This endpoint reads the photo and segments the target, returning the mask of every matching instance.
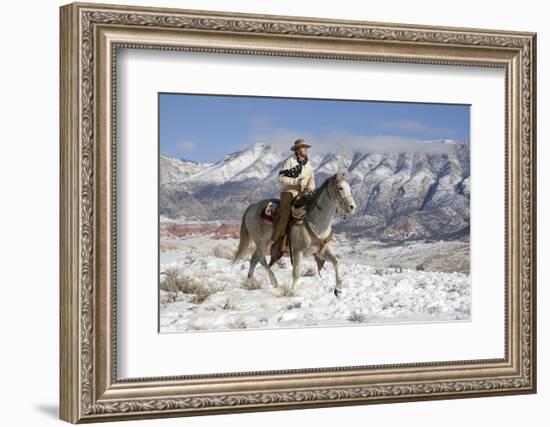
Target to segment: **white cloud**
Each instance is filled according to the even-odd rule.
[[[180,152],[189,152],[196,151],[198,147],[197,148],[197,144],[191,141],[177,141],[175,145],[176,150]]]
[[[377,126],[384,129],[427,134],[435,136],[442,136],[449,137],[455,135],[455,129],[433,127],[419,121],[413,120],[396,120],[392,121],[382,120],[377,123]]]
[[[257,132],[251,132],[250,137],[250,143],[265,143],[270,144],[286,152],[297,138],[303,138],[312,146],[312,150],[316,152],[346,152],[350,151],[369,152],[411,152],[442,153],[449,152],[451,147],[438,141],[425,141],[417,139],[390,135],[364,134],[356,134],[345,131],[335,131],[325,134],[313,134],[286,128],[280,128]]]

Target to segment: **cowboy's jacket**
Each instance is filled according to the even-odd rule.
[[[284,162],[278,176],[278,181],[281,186],[281,192],[291,192],[294,198],[305,190],[313,192],[315,189],[314,170],[310,163],[309,159],[299,162],[295,154],[287,158]]]

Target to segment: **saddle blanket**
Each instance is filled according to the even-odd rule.
[[[262,211],[260,215],[261,218],[266,221],[272,222],[274,221],[274,217],[278,204],[278,203],[270,201]]]

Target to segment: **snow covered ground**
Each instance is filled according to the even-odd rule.
[[[263,267],[258,266],[255,273],[256,281],[246,280],[249,257],[234,265],[230,265],[229,260],[239,240],[214,238],[210,235],[190,236],[177,239],[161,238],[161,252],[160,329],[162,333],[205,330],[331,326],[341,325],[457,321],[470,321],[470,303],[469,244],[462,242],[445,242],[413,243],[394,246],[362,239],[350,239],[339,233],[332,244],[340,261],[344,286],[340,298],[333,295],[335,282],[332,264],[326,263],[319,278],[313,258],[305,261],[302,276],[293,292],[289,289],[291,282],[291,266],[288,258],[272,268],[279,282],[279,288],[273,288]]]

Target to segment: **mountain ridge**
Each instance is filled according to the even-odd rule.
[[[344,219],[335,218],[335,230],[345,231],[383,240],[402,240],[447,238],[451,236],[469,238],[469,199],[470,187],[469,170],[470,152],[468,143],[448,139],[428,142],[446,146],[444,152],[432,153],[420,150],[413,152],[363,152],[356,150],[337,152],[319,152],[311,154],[310,161],[314,167],[317,186],[339,169],[346,168],[354,198],[358,206],[357,213]],[[282,162],[293,153],[282,151],[267,143],[256,143],[236,152],[230,153],[215,163],[201,163],[161,155],[160,161],[160,211],[162,216],[172,220],[189,221],[239,221],[248,204],[263,198],[278,197],[280,191],[276,178]]]

